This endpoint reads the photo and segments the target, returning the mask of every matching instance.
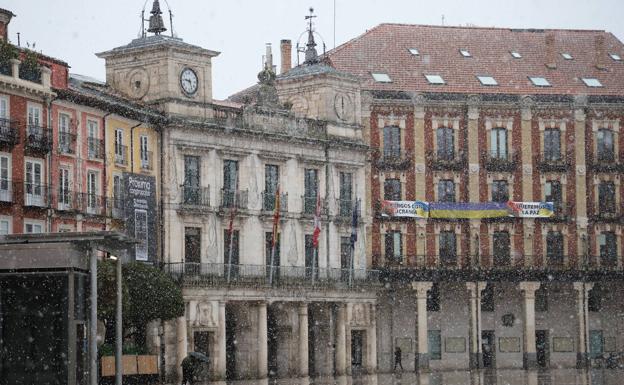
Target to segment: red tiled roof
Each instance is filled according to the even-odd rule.
[[[520,30],[497,28],[452,27],[394,24],[381,24],[358,37],[328,52],[329,61],[337,69],[361,77],[363,88],[369,90],[462,93],[551,94],[624,95],[624,61],[614,61],[609,54],[614,53],[624,59],[624,45],[610,32],[591,30]],[[489,75],[496,79],[498,86],[482,86],[476,75]],[[530,82],[528,76],[545,77],[552,87],[537,87]],[[446,85],[433,85],[428,83],[424,74],[442,75]],[[377,72],[386,73],[391,77],[392,83],[380,83],[373,80],[371,74]],[[598,78],[604,87],[591,88],[585,85],[580,78]],[[472,57],[464,57],[459,53],[460,48],[469,51]],[[570,53],[574,60],[567,60],[560,56],[562,52]],[[409,51],[409,47],[418,49],[420,55],[414,56]],[[510,51],[517,51],[523,58],[513,58]],[[554,61],[556,65],[555,69],[548,68],[545,63]],[[553,39],[552,50],[548,49],[547,39]],[[605,69],[597,69],[597,57]]]

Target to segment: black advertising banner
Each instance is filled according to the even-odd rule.
[[[156,201],[156,182],[154,177],[130,173],[123,173],[125,192],[124,212],[126,234],[139,242],[129,253],[130,260],[143,261],[151,261],[155,260],[157,250],[156,227],[156,223],[158,212]]]

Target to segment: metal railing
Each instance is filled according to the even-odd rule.
[[[248,200],[248,194],[247,190],[240,190],[236,191],[222,188],[221,191],[221,201],[220,208],[229,208],[246,209]]]
[[[343,218],[350,218],[353,216],[353,212],[355,203],[355,199],[336,199],[337,210],[336,215]],[[361,208],[358,204],[358,217],[361,217]]]
[[[375,286],[379,284],[379,272],[375,270],[354,269],[354,270],[335,268],[317,268],[297,266],[273,266],[272,275],[270,266],[262,265],[240,265],[191,263],[164,263],[164,270],[187,285],[210,286],[220,286],[224,285],[261,287],[265,286],[298,287],[314,287],[343,288],[367,286]],[[269,282],[271,277],[273,282]]]
[[[185,206],[210,207],[210,187],[188,186],[182,186],[181,205]]]
[[[570,166],[570,162],[568,158],[565,154],[558,154],[560,155],[552,154],[542,153],[538,155],[538,160],[537,165],[539,170],[543,172],[564,172],[568,170]]]
[[[124,205],[125,203],[125,199],[123,195],[119,196],[107,197],[106,202],[107,216],[116,219],[123,219],[125,211]]]
[[[519,164],[517,155],[513,153],[500,154],[496,154],[491,152],[487,152],[482,156],[484,157],[483,162],[485,166],[486,170],[490,171],[509,172],[514,171]]]
[[[459,171],[464,170],[467,166],[467,159],[463,151],[449,153],[447,152],[437,152],[431,151],[427,153],[427,158],[429,165],[433,170],[440,171],[448,170],[453,171]]]
[[[115,145],[115,149],[114,158],[115,164],[125,166],[128,164],[128,150],[127,146],[123,145]]]
[[[75,192],[71,191],[71,189],[66,189],[59,187],[56,192],[55,198],[53,198],[55,202],[54,206],[57,210],[62,211],[69,211],[77,209],[76,194]]]
[[[13,120],[4,118],[0,118],[0,145],[13,146],[19,142],[19,130],[18,123]]]
[[[24,202],[24,206],[33,207],[38,207],[43,208],[48,207],[49,191],[50,187],[46,185],[37,183],[23,182]]]
[[[593,156],[595,157],[587,159],[587,165],[588,169],[597,172],[611,173],[614,172],[624,172],[624,162],[622,159],[618,159],[616,153],[599,153]]]
[[[404,170],[409,168],[412,164],[412,154],[408,152],[404,151],[387,150],[381,149],[383,150],[375,150],[373,153],[373,165],[377,168],[383,170]]]
[[[619,207],[615,206],[613,207],[606,207],[600,208],[590,215],[590,219],[594,221],[613,222],[617,222],[623,219],[622,211]]]
[[[0,203],[13,203],[14,195],[14,183],[12,180],[8,179],[0,179]]]
[[[146,170],[152,170],[154,166],[153,152],[151,151],[141,151],[140,154],[141,169]]]
[[[32,150],[47,153],[51,148],[51,142],[48,128],[32,125],[28,125],[27,128],[25,142],[26,147]]]
[[[316,214],[316,210],[317,196],[305,196],[305,195],[301,197],[302,201],[302,213],[305,215],[312,216]],[[328,215],[328,209],[327,200],[321,197],[320,202],[320,207],[321,215]]]
[[[262,211],[274,211],[276,203],[276,196],[275,192],[266,193],[268,192],[262,192]],[[288,193],[280,193],[280,212],[288,212]]]
[[[75,154],[76,150],[76,135],[72,133],[68,132],[59,132],[58,143],[58,149],[60,153],[67,154]]]
[[[104,140],[92,137],[87,137],[88,150],[88,154],[87,154],[89,159],[104,159]]]
[[[106,198],[103,196],[91,193],[77,193],[77,199],[79,203],[80,211],[89,215],[102,216],[106,216]]]

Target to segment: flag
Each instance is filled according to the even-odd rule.
[[[272,246],[273,251],[275,247],[278,240],[279,223],[280,217],[280,187],[278,184],[276,192],[273,222]]]
[[[358,220],[359,199],[356,199],[355,201],[353,210],[352,215],[352,229],[350,241],[351,245],[351,249],[355,247],[355,243],[357,240],[357,234]]]
[[[321,207],[320,194],[317,193],[316,209],[314,219],[313,243],[314,248],[318,248],[319,238],[321,231]]]

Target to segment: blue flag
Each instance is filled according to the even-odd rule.
[[[352,228],[350,241],[351,245],[351,248],[354,248],[355,244],[357,240],[358,215],[359,213],[359,203],[360,203],[359,199],[356,199],[355,201],[353,210],[352,215]]]

